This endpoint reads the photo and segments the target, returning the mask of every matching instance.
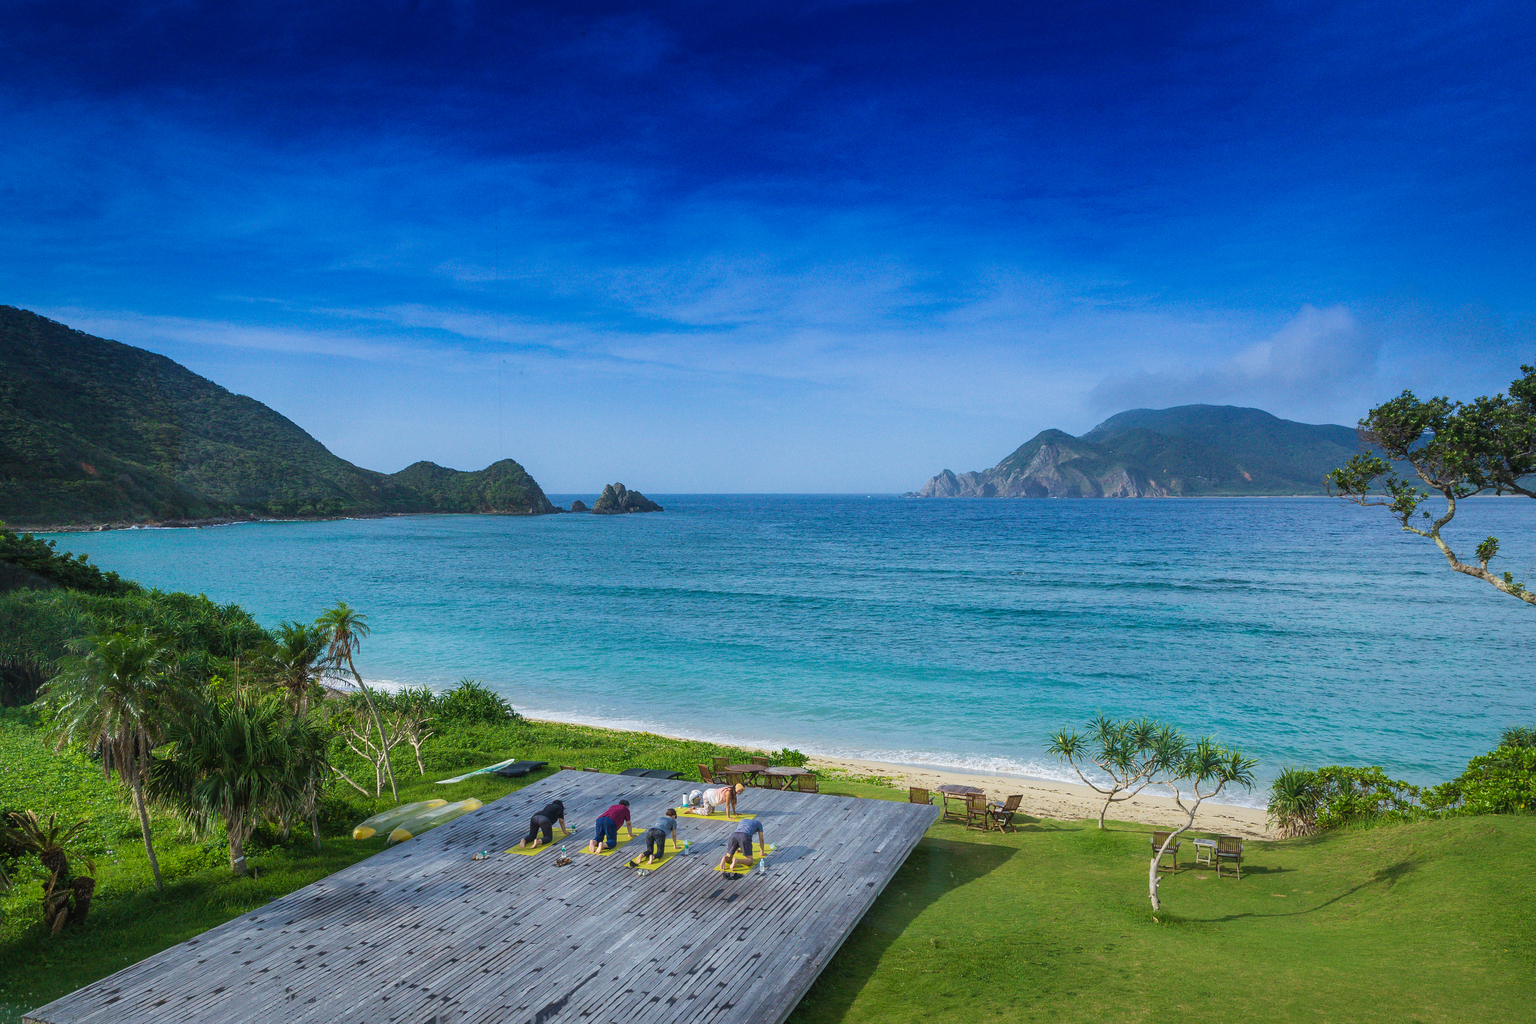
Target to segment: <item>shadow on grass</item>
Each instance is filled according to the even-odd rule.
[[[916,919],[940,899],[998,869],[1022,850],[1017,847],[954,841],[930,836],[922,840],[790,1015],[787,1024],[843,1020],[857,996],[877,969],[885,952]]]
[[[1375,872],[1370,879],[1359,883],[1309,908],[1290,912],[1266,913],[1243,912],[1214,918],[1184,918],[1189,921],[1206,923],[1227,922],[1248,918],[1279,918],[1305,916],[1327,908],[1352,895],[1375,886],[1390,890],[1400,880],[1417,869],[1418,865],[1411,860],[1405,860]]]

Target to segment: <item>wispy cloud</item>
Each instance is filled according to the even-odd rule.
[[[1341,395],[1358,395],[1377,370],[1382,341],[1374,332],[1364,329],[1351,312],[1342,306],[1320,309],[1306,304],[1287,324],[1266,339],[1250,345],[1214,365],[1170,370],[1141,370],[1108,376],[1093,387],[1088,400],[1101,412],[1137,407],[1164,407],[1183,404],[1240,402],[1275,407],[1316,409],[1333,406]]]

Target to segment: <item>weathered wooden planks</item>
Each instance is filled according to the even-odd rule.
[[[33,1024],[160,1024],[280,1021],[284,1024],[507,1024],[643,1019],[649,1024],[779,1024],[788,1014],[939,814],[933,806],[748,789],[742,809],[756,812],[776,850],[766,872],[732,880],[714,871],[734,822],[680,820],[679,835],[694,840],[695,853],[644,877],[624,866],[640,842],[609,858],[582,853],[596,815],[624,796],[641,832],[691,787],[685,782],[574,772],[561,772],[42,1007],[24,1018]],[[558,867],[554,851],[534,858],[500,853],[525,833],[528,816],[557,795],[566,803],[573,865]],[[472,861],[473,852],[493,850],[490,860]]]

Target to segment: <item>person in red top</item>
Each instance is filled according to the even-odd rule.
[[[630,839],[634,834],[632,829],[628,799],[621,799],[597,818],[595,835],[588,845],[588,853],[595,854],[601,849],[614,849],[618,844],[618,826],[623,825],[626,829]]]

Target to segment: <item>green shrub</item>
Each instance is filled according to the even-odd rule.
[[[58,553],[54,541],[37,538],[30,534],[18,534],[0,525],[0,559],[66,588],[103,595],[124,595],[140,592],[142,588],[137,583],[123,579],[115,572],[105,572],[90,563],[87,554],[73,556],[68,552]]]
[[[1320,787],[1317,772],[1291,767],[1283,769],[1272,784],[1267,809],[1268,818],[1283,839],[1313,834],[1317,831],[1317,813],[1320,796]]]
[[[1271,786],[1268,813],[1283,835],[1305,835],[1354,823],[1404,819],[1421,814],[1423,791],[1410,783],[1390,779],[1379,766],[1362,767],[1327,766],[1314,770],[1291,768],[1283,770]]]
[[[1470,814],[1496,814],[1529,813],[1536,811],[1536,745],[1504,745],[1487,754],[1473,758],[1459,778],[1433,788],[1426,795],[1426,804],[1435,809]]]
[[[1512,726],[1505,731],[1501,739],[1500,747],[1523,748],[1536,748],[1536,727]]]
[[[465,678],[455,688],[442,696],[438,704],[438,721],[443,724],[486,724],[491,725],[522,721],[521,716],[517,714],[505,699],[479,681]]]
[[[770,754],[770,758],[775,765],[799,767],[803,767],[809,762],[809,756],[797,750],[788,747]]]

